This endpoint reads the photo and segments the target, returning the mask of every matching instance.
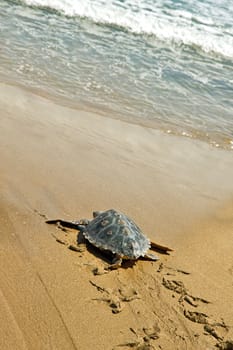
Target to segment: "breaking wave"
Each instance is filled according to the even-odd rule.
[[[147,0],[143,0],[139,2],[135,0],[33,0],[23,0],[20,2],[30,6],[54,10],[66,16],[85,18],[101,25],[109,25],[119,27],[126,31],[141,35],[155,36],[158,40],[179,45],[185,45],[195,47],[200,49],[206,53],[210,53],[233,59],[233,27],[231,18],[233,18],[233,7],[224,0],[220,3],[212,2],[208,1],[204,3],[200,1],[187,0],[182,2],[177,1]]]

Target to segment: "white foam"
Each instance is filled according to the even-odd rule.
[[[159,40],[194,46],[198,47],[207,53],[212,52],[226,57],[233,58],[233,27],[224,32],[223,26],[221,22],[217,23],[218,16],[215,13],[215,19],[211,13],[208,15],[208,8],[204,7],[199,9],[199,13],[203,13],[202,15],[198,14],[194,14],[187,10],[173,9],[165,9],[163,2],[160,0],[153,2],[149,0],[138,1],[136,0],[125,0],[123,3],[118,0],[80,0],[24,0],[25,3],[31,6],[49,7],[58,11],[68,16],[78,16],[88,18],[97,23],[120,26],[133,33],[142,34],[155,35]],[[229,17],[229,24],[230,22],[231,15],[226,13]],[[190,8],[193,4],[191,0]]]

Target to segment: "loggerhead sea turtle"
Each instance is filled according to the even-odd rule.
[[[58,219],[56,220],[47,220],[46,223],[51,224],[56,224],[58,223],[63,226],[78,229],[90,243],[102,250],[110,251],[114,254],[114,258],[109,268],[116,268],[120,267],[123,259],[131,260],[135,260],[141,257],[155,261],[160,259],[155,255],[147,253],[150,248],[164,252],[173,251],[169,248],[150,241],[142,232],[138,226],[134,222],[134,221],[124,214],[113,209],[101,212],[97,211],[93,212],[93,219],[91,220],[84,219],[79,221],[67,221]]]

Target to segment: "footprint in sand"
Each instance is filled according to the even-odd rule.
[[[162,280],[162,285],[166,288],[180,295],[178,301],[181,305],[183,309],[183,313],[186,318],[192,322],[202,324],[205,335],[210,335],[216,339],[220,342],[224,339],[229,329],[225,324],[224,321],[220,322],[216,322],[210,319],[208,315],[204,313],[196,311],[192,311],[188,310],[184,307],[183,302],[184,301],[194,307],[198,307],[199,306],[198,302],[204,303],[206,304],[210,303],[210,302],[202,298],[194,296],[190,294],[182,281],[173,280],[167,279],[164,276]]]
[[[206,304],[210,303],[209,301],[203,298],[197,297],[194,296],[190,294],[184,285],[185,284],[181,281],[167,279],[164,277],[163,276],[162,284],[164,287],[176,293],[181,295],[178,301],[181,303],[181,302],[185,301],[196,308],[198,306],[198,302],[201,302]]]
[[[134,338],[136,335],[136,339],[125,343],[120,344],[114,347],[112,350],[116,350],[120,348],[126,349],[130,348],[134,350],[153,350],[157,349],[153,346],[152,341],[159,339],[160,329],[157,324],[153,324],[152,326],[148,327],[144,327],[141,329],[136,330],[130,327],[130,331],[134,334]]]
[[[137,299],[141,299],[139,294],[134,288],[130,288],[122,287],[118,289],[115,290],[108,288],[103,287],[90,280],[91,285],[95,287],[102,295],[102,297],[94,299],[98,301],[107,303],[110,308],[111,308],[112,312],[112,313],[117,314],[121,312],[125,306],[125,303],[130,302]]]

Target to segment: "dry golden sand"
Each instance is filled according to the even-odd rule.
[[[0,193],[0,348],[5,350],[20,349],[100,349],[164,349],[215,349],[216,344],[224,348],[232,349],[227,341],[233,340],[233,253],[233,160],[232,153],[215,149],[201,142],[162,134],[156,131],[105,118],[96,114],[66,108],[16,87],[0,84],[0,154],[1,158]],[[67,249],[69,244],[76,244],[76,232],[71,230],[66,231],[45,224],[45,217],[72,219],[91,216],[92,210],[103,210],[114,207],[131,216],[151,239],[174,248],[174,252],[169,255],[160,255],[160,262],[138,261],[133,265],[105,273],[106,259],[90,247],[79,252]]]

